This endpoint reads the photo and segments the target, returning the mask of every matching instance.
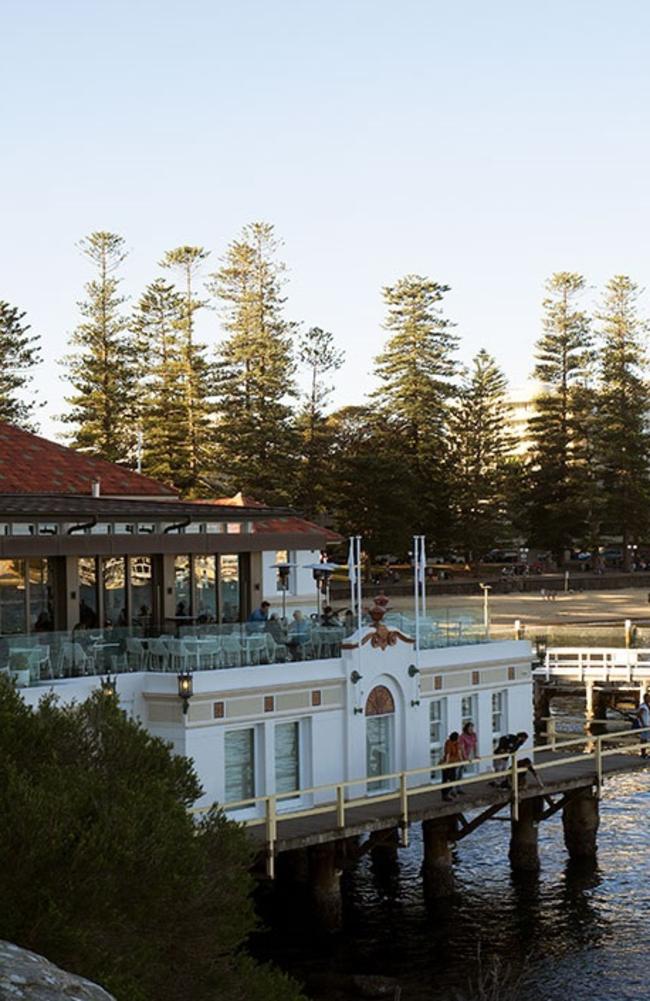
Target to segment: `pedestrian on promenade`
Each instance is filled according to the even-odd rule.
[[[452,782],[458,778],[458,774],[463,762],[462,750],[459,739],[459,735],[457,731],[452,731],[446,741],[443,753],[443,765],[449,766],[442,769],[442,779],[443,783]],[[449,801],[463,792],[460,790],[456,790],[450,786],[442,790],[442,800]]]

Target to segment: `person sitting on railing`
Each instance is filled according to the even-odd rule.
[[[647,758],[647,744],[650,739],[650,730],[646,729],[650,726],[650,690],[644,694],[643,700],[640,705],[637,713],[637,717],[639,721],[639,740],[642,745],[641,750],[641,757]]]
[[[510,766],[509,758],[504,755],[510,755],[514,753],[524,745],[528,738],[527,732],[521,731],[516,734],[512,734],[502,735],[498,742],[494,752],[497,757],[494,763],[494,771],[499,772],[504,772],[508,770]],[[499,785],[493,781],[492,785]],[[501,783],[502,786],[508,783]]]

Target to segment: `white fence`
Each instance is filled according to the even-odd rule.
[[[615,683],[642,684],[650,682],[650,650],[646,649],[557,647],[549,650],[545,654],[544,664],[533,671],[534,677],[548,681],[555,679],[560,680],[585,682],[590,681]]]

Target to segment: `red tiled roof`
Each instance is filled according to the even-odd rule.
[[[93,483],[99,481],[101,495],[136,497],[177,497],[177,492],[171,487],[113,463],[93,457],[35,435],[0,421],[0,494],[44,494],[91,495]]]
[[[258,520],[253,523],[253,532],[258,533],[301,533],[313,535],[318,534],[325,538],[329,542],[340,542],[343,537],[335,532],[297,516],[267,518]]]

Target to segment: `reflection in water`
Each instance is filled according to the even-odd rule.
[[[613,778],[605,788],[601,809],[598,867],[568,864],[563,842],[560,813],[540,825],[540,855],[542,866],[539,874],[512,875],[507,859],[509,824],[490,821],[460,844],[454,853],[458,892],[451,901],[433,906],[424,903],[421,877],[422,845],[418,826],[413,826],[410,847],[399,851],[399,869],[374,863],[367,854],[346,875],[345,932],[324,941],[314,939],[296,911],[289,907],[256,944],[259,954],[273,959],[305,982],[313,997],[329,1001],[352,995],[341,987],[349,974],[370,973],[396,977],[402,986],[402,1001],[444,1001],[452,988],[463,989],[476,974],[477,949],[486,964],[498,958],[526,971],[519,1001],[604,1001],[646,998],[650,930],[646,921],[650,900],[650,879],[643,870],[649,847],[650,774]]]

